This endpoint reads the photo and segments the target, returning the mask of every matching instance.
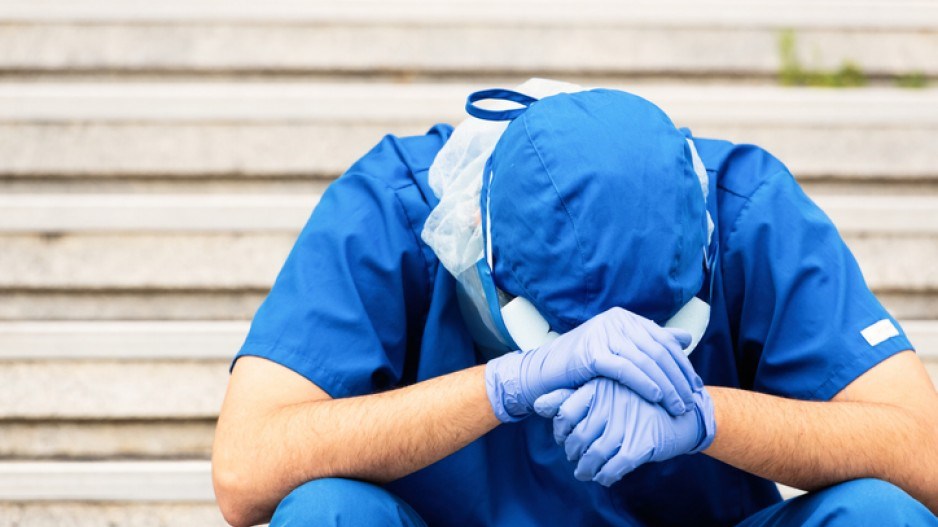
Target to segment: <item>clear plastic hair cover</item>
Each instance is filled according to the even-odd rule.
[[[429,184],[440,201],[428,217],[422,232],[422,238],[433,250],[442,264],[454,277],[458,277],[484,257],[481,227],[480,202],[483,169],[497,142],[508,125],[509,121],[487,121],[470,116],[457,126],[449,139],[437,155],[429,171]],[[539,99],[560,93],[572,93],[583,89],[579,85],[545,79],[533,78],[518,86],[515,90]],[[500,104],[510,108],[513,104],[490,100],[489,105],[496,109]]]

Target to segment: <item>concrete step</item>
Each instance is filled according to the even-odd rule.
[[[189,291],[254,291],[269,288],[295,240],[294,233],[242,233],[146,234],[128,233],[120,234],[58,235],[44,236],[21,235],[3,237],[3,245],[9,256],[0,261],[0,289],[12,291],[139,291],[148,290]]]
[[[175,419],[151,420],[134,418],[121,420],[110,419],[100,420],[8,420],[2,422],[3,433],[0,437],[0,460],[89,460],[112,459],[209,459],[214,432],[215,419]]]
[[[0,385],[5,387],[0,393],[0,420],[22,420],[41,421],[98,419],[117,420],[182,420],[195,421],[214,418],[220,406],[228,376],[228,366],[247,332],[247,322],[150,322],[57,322],[0,323]],[[50,427],[29,426],[18,434],[11,433],[8,440],[21,442],[24,435],[35,434]],[[101,431],[87,430],[88,437],[95,438]],[[144,439],[144,443],[161,441],[159,437]],[[178,438],[183,443],[191,443],[191,438]],[[0,445],[0,452],[15,448]],[[179,423],[169,423],[169,430]]]
[[[0,501],[80,501],[103,502],[121,501],[142,502],[208,502],[213,500],[209,461],[135,461],[61,462],[14,462],[0,462]]]
[[[436,122],[460,122],[466,94],[484,85],[453,84],[259,83],[220,83],[0,83],[0,177],[33,179],[133,177],[153,179],[224,177],[331,178],[343,171],[387,133],[420,134]],[[697,135],[760,144],[779,156],[803,180],[839,178],[896,181],[936,180],[938,173],[933,138],[938,126],[938,89],[912,90],[877,88],[850,90],[795,89],[764,86],[691,86],[645,84],[625,87],[661,105],[679,125],[691,127]]]
[[[197,233],[254,233],[277,232],[298,233],[322,195],[267,195],[221,194],[201,195],[171,194],[17,194],[0,196],[0,235],[19,233],[45,233],[66,234],[89,233],[145,233],[160,232]],[[938,196],[888,195],[833,195],[821,193],[813,198],[844,233],[855,235],[903,234],[908,235],[938,235]]]
[[[263,288],[230,290],[157,290],[151,289],[95,290],[83,289],[53,290],[19,289],[6,291],[0,290],[0,321],[61,320],[166,320],[177,321],[200,320],[249,320],[263,300],[270,285],[266,284]],[[907,306],[911,308],[901,313],[921,318],[938,317],[938,301],[931,295],[910,295],[903,293],[891,301],[898,307]]]
[[[0,363],[40,361],[72,362],[77,361],[152,362],[209,362],[226,361],[234,356],[249,328],[249,323],[242,321],[190,321],[182,322],[160,321],[130,322],[106,321],[31,321],[27,322],[0,322]],[[938,360],[938,320],[902,320],[901,325],[921,354],[931,360]]]
[[[310,195],[253,195],[231,194],[190,195],[182,194],[95,194],[87,195],[31,194],[0,196],[0,234],[17,233],[68,233],[119,232],[132,233],[155,232],[185,232],[254,233],[279,232],[298,233],[321,197],[319,193]],[[932,201],[938,207],[938,198],[922,201],[926,207]],[[938,221],[934,221],[935,230],[938,234]]]
[[[0,261],[0,289],[13,293],[28,291],[262,291],[269,287],[318,197],[256,196],[96,195],[86,196],[38,195],[12,195],[0,198],[0,233],[10,256]],[[830,213],[856,255],[873,289],[880,291],[938,293],[938,267],[930,264],[938,258],[938,197],[840,196],[820,195],[817,200]]]
[[[226,368],[243,335],[247,324],[150,322],[144,323],[84,322],[61,323],[57,322],[0,323],[0,381],[5,388],[0,395],[0,460],[173,459],[209,459],[215,419],[227,380]],[[902,323],[938,388],[938,320],[910,321]],[[0,502],[4,498],[0,482]]]
[[[176,322],[158,321],[124,322],[105,321],[99,322],[0,322],[0,361],[58,360],[195,361],[229,360],[241,345],[249,327],[249,323],[244,321],[194,321]]]
[[[154,5],[145,1],[92,0],[14,0],[1,5],[0,71],[191,72],[375,73],[445,76],[532,72],[569,72],[594,75],[775,76],[781,67],[780,34],[792,28],[798,35],[794,49],[808,67],[834,70],[849,60],[870,75],[938,74],[938,7],[928,2],[904,1],[822,2],[773,0],[754,6],[726,0],[700,5],[689,0],[641,1],[626,4],[604,1],[570,3],[521,1],[508,5],[491,0],[436,3],[426,0],[303,2],[296,0],[265,2],[263,8],[248,2],[176,1]]]
[[[33,195],[37,194],[56,195],[78,194],[87,196],[94,195],[185,195],[208,196],[212,195],[295,196],[313,196],[321,194],[332,179],[285,177],[253,177],[249,176],[164,178],[102,177],[89,176],[80,178],[46,177],[40,176],[29,178],[0,178],[0,195]],[[916,195],[938,195],[938,186],[929,185],[928,181],[879,183],[875,182],[864,182],[859,187],[852,181],[832,181],[820,184],[821,191],[831,194],[844,194],[857,189],[867,194],[876,193],[878,185],[884,185],[884,193]]]
[[[0,415],[3,420],[35,420],[40,421],[63,420],[112,419],[171,420],[190,419],[201,420],[215,417],[221,405],[228,376],[229,360],[193,361],[180,359],[174,362],[161,361],[91,360],[84,361],[37,360],[5,362],[0,373]]]
[[[139,290],[119,289],[99,290],[77,289],[65,290],[37,289],[0,291],[0,321],[24,321],[39,320],[62,321],[101,320],[141,321],[157,319],[171,321],[206,320],[250,320],[265,296],[270,283],[263,288],[230,291],[214,290]],[[893,315],[905,319],[938,319],[938,295],[925,291],[878,291],[877,296]]]
[[[227,526],[215,504],[206,502],[180,504],[174,503],[150,503],[76,502],[0,502],[0,527],[91,527],[110,526],[133,527],[196,527]]]
[[[42,237],[23,235],[2,238],[10,257],[0,260],[0,288],[11,293],[76,291],[105,293],[131,291],[195,292],[200,291],[244,292],[263,291],[271,285],[294,242],[295,235],[279,234],[114,234],[71,235]],[[875,291],[904,292],[933,294],[938,292],[938,268],[931,264],[938,259],[938,247],[933,236],[905,235],[868,237],[847,235],[846,240],[860,264],[869,285]]]
[[[211,419],[217,415],[227,380],[227,365],[237,349],[237,337],[244,331],[229,323],[212,324],[202,323],[201,336],[192,325],[173,323],[11,323],[0,324],[0,349],[10,350],[1,355],[0,382],[0,420],[22,422],[45,422],[66,421],[63,426],[74,426],[74,421],[97,420],[154,421],[158,419],[196,421]],[[909,321],[903,325],[922,355],[938,375],[938,321]],[[25,427],[6,441],[22,443],[23,436],[52,428]],[[140,353],[132,347],[143,340],[151,340]],[[21,451],[14,445],[5,445],[0,451]],[[161,347],[167,350],[164,357],[157,356]],[[88,438],[94,438],[96,431],[88,430]],[[180,338],[188,334],[192,339]]]

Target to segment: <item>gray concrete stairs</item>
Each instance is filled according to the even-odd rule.
[[[703,5],[685,0],[621,2],[434,2],[419,0],[304,2],[85,0],[7,0],[0,10],[0,387],[0,525],[223,525],[212,501],[208,452],[231,357],[302,224],[329,182],[386,133],[421,133],[436,122],[459,122],[465,95],[474,88],[516,84],[533,74],[631,90],[654,101],[695,134],[761,144],[783,159],[846,237],[874,291],[902,322],[938,384],[938,88],[907,89],[895,85],[910,77],[938,86],[938,4],[911,0],[770,0],[751,7],[728,0]],[[803,67],[827,72],[853,62],[868,79],[869,87],[842,90],[777,86],[776,78],[785,61],[779,45],[789,38]]]

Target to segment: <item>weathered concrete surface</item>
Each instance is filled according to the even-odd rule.
[[[184,363],[199,362],[213,363],[229,360],[242,343],[249,327],[246,321],[83,321],[0,322],[0,363],[41,361],[52,364],[74,361],[121,362],[133,363],[152,362]],[[903,328],[911,340],[925,356],[938,360],[938,321],[927,319],[900,319]]]
[[[368,151],[387,133],[403,136],[423,134],[435,121],[415,124],[330,126],[311,124],[224,124],[183,123],[172,125],[77,123],[51,124],[0,124],[0,174],[15,177],[44,175],[50,177],[111,176],[157,177],[218,176],[250,176],[335,177]],[[690,125],[695,134],[762,146],[784,161],[797,176],[804,179],[839,177],[874,179],[911,179],[932,178],[936,175],[934,151],[930,149],[936,128],[910,126],[896,129],[839,129],[817,125],[789,127],[717,125],[703,123]],[[45,155],[51,151],[57,152],[56,156]]]
[[[0,291],[0,320],[17,321],[56,320],[216,320],[250,320],[266,294],[269,285],[262,289],[243,291],[170,291],[160,290],[138,291],[114,290],[56,290]],[[887,291],[877,293],[878,298],[894,316],[907,319],[938,319],[938,296],[924,292]]]
[[[243,321],[128,321],[0,322],[0,360],[84,360],[88,359],[137,361],[146,360],[228,360],[240,346],[248,330],[249,324]]]
[[[776,2],[762,9],[750,9],[726,1],[708,8],[685,1],[623,5],[607,2],[529,4],[478,3],[460,2],[442,7],[431,2],[341,2],[312,7],[296,2],[277,2],[268,10],[217,7],[205,2],[154,7],[138,2],[105,2],[57,10],[47,2],[15,2],[0,13],[9,23],[0,30],[0,45],[5,51],[0,66],[7,70],[214,71],[369,72],[375,71],[488,74],[549,71],[631,74],[650,73],[728,75],[773,75],[780,66],[779,32],[794,27],[800,36],[796,49],[808,66],[834,68],[849,59],[869,73],[938,72],[935,8],[921,3],[907,3],[899,7],[882,2],[837,9],[800,1],[794,6]]]
[[[200,84],[136,83],[109,85],[78,83],[17,83],[0,86],[0,174],[16,177],[273,177],[335,177],[388,133],[400,135],[421,134],[435,123],[462,121],[465,96],[479,87],[462,84],[238,84],[230,83]],[[779,156],[802,179],[838,177],[897,180],[934,179],[938,174],[932,139],[938,127],[938,91],[875,88],[859,90],[812,90],[757,86],[701,86],[641,85],[623,86],[659,104],[679,126],[689,126],[697,135],[759,144]]]
[[[0,501],[66,501],[81,500],[106,502],[111,501],[146,502],[152,501],[169,502],[208,502],[214,499],[211,480],[209,460],[201,461],[107,461],[85,462],[0,462]]]
[[[100,360],[93,356],[83,359],[76,357],[68,360],[38,355],[32,360],[5,360],[0,372],[0,419],[44,421],[54,420],[97,419],[148,420],[163,419],[211,419],[217,415],[228,378],[229,358],[195,361],[175,358],[136,360]],[[912,321],[906,329],[923,357],[932,362],[938,362],[938,327],[934,321]],[[238,350],[233,347],[231,357]]]
[[[66,194],[45,192],[41,193],[0,195],[0,233],[79,233],[206,232],[237,233],[279,232],[297,233],[305,223],[320,199],[320,194],[259,194],[231,193],[197,194],[175,193],[98,194],[94,193]],[[870,234],[899,234],[938,235],[938,194],[921,196],[908,194],[838,195],[822,193],[814,197],[819,206],[829,215],[840,231],[851,235]]]
[[[230,291],[208,291],[204,290],[184,291],[133,290],[127,291],[114,290],[104,291],[73,290],[29,291],[0,291],[0,320],[30,321],[41,320],[225,320],[250,320],[266,294],[269,284],[262,289]],[[930,299],[925,299],[923,304],[916,303],[909,316],[914,317],[916,313],[934,312],[938,318],[938,304],[932,310]],[[907,299],[899,299],[896,304],[907,304]]]
[[[6,361],[0,371],[0,415],[4,419],[54,420],[58,419],[207,419],[215,417],[221,405],[228,378],[228,360],[219,360],[211,362],[116,361]]]
[[[0,289],[15,290],[207,290],[262,290],[270,287],[295,240],[294,234],[144,234],[89,234],[54,236],[11,235],[1,238],[8,256],[0,260]],[[935,237],[918,235],[848,236],[847,242],[859,261],[869,284],[876,291],[935,292],[938,288],[938,244]]]
[[[126,289],[227,290],[264,289],[270,287],[295,240],[294,234],[235,234],[210,235],[194,234],[168,235],[138,234],[47,237],[11,236],[2,238],[8,256],[0,261],[0,288],[11,289],[37,288],[44,289]]]
[[[0,437],[0,460],[83,459],[105,459],[109,458],[130,459],[209,459],[214,431],[214,420],[171,420],[151,421],[134,419],[125,421],[9,421],[2,423],[3,433]]]
[[[0,527],[91,527],[110,526],[133,527],[222,527],[227,525],[214,503],[174,504],[57,503],[20,503],[0,502]]]
[[[41,193],[35,194],[0,195],[0,233],[21,232],[47,233],[86,232],[214,232],[231,233],[286,232],[296,234],[306,222],[321,197],[317,194],[282,195],[212,194],[207,195],[167,194],[62,194]],[[933,201],[938,208],[938,197]]]

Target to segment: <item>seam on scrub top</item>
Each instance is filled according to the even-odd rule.
[[[770,181],[774,181],[780,174],[787,174],[787,170],[780,170],[767,177],[750,193],[748,197],[740,196],[746,199],[746,203],[741,208],[735,219],[732,227],[727,234],[726,243],[726,252],[732,251],[732,242],[734,235],[738,232],[741,220],[745,216],[751,208],[752,204],[756,197],[767,185]]]
[[[409,230],[415,242],[417,251],[421,258],[426,276],[424,298],[426,309],[421,310],[421,327],[425,326],[428,317],[433,294],[435,274],[424,250],[425,244],[417,233],[412,219],[408,213],[406,208],[397,192],[394,192],[395,201],[401,209],[401,211],[408,223]],[[424,202],[424,206],[430,206]]]
[[[752,192],[747,195],[740,193],[722,185],[721,183],[716,185],[717,190],[722,191],[737,197],[747,200],[752,196]],[[758,190],[758,187],[755,189]]]
[[[390,134],[394,148],[404,163],[412,174],[428,170],[432,165],[433,159],[429,165],[424,166],[424,163],[417,163],[408,148],[405,148],[404,143],[412,141],[417,142],[426,141],[432,133],[441,138],[444,145],[447,142],[454,128],[450,125],[445,123],[436,123],[422,135],[415,135],[400,137]],[[445,137],[437,130],[444,126],[449,129]],[[422,196],[424,191],[417,186]]]
[[[383,179],[365,171],[356,171],[344,174],[348,176],[358,176],[376,183],[382,188],[390,193],[407,223],[407,229],[411,234],[416,244],[415,248],[422,262],[426,278],[425,287],[423,287],[424,301],[427,309],[421,311],[421,325],[425,325],[429,314],[429,307],[432,302],[433,278],[429,263],[423,251],[423,246],[412,225],[411,219],[398,194],[398,190],[403,190],[417,185],[412,181],[405,182],[399,189],[392,187]],[[385,357],[388,357],[388,350],[379,345]],[[405,327],[405,339],[408,332]],[[405,326],[407,320],[405,315]]]
[[[407,214],[407,210],[404,206],[397,192],[416,185],[411,181],[398,189],[392,187],[380,178],[368,173],[362,172],[357,172],[362,176],[372,180],[380,184],[387,190],[389,190],[407,223],[408,230],[411,234],[414,240],[416,249],[422,261],[427,280],[428,285],[433,283],[433,276],[431,270],[431,265],[423,251],[423,244],[421,239],[416,232],[411,217]],[[427,287],[425,293],[425,300],[428,306],[432,295],[430,291],[431,287]],[[424,206],[428,205],[424,202]]]
[[[745,200],[745,204],[741,208],[734,219],[731,227],[726,234],[726,243],[721,245],[722,247],[717,249],[724,254],[729,254],[733,249],[732,239],[739,230],[741,220],[748,212],[751,207],[755,197],[766,185],[770,180],[774,180],[776,175],[785,171],[779,171],[763,179],[755,189],[748,196],[744,196],[736,194],[731,191],[727,191]],[[732,264],[731,259],[727,258],[718,258],[723,269],[723,276],[726,276],[725,271],[725,267]],[[729,312],[730,306],[730,297],[726,295],[726,282],[722,283],[724,296],[727,303],[726,307]],[[737,334],[734,339],[734,348],[736,345],[735,338],[739,338],[742,332],[742,328],[736,323],[737,330]],[[720,222],[719,217],[715,221]],[[741,304],[738,308],[742,309]]]
[[[578,319],[581,318],[590,299],[590,274],[586,271],[586,260],[584,252],[577,230],[576,225],[570,212],[560,193],[548,168],[533,138],[527,125],[527,120],[523,114],[522,121],[525,132],[534,151],[553,188],[562,207],[569,220],[573,230],[574,237],[583,266],[585,282],[585,296],[586,302],[581,306],[580,315],[576,320],[571,320],[561,314],[556,314],[557,317],[569,324],[575,324]]]

